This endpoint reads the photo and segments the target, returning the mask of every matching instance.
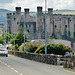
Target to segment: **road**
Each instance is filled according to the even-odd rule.
[[[37,62],[25,59],[10,55],[9,56],[9,57],[0,56],[0,75],[75,75],[75,72],[69,71],[62,68],[63,67],[55,66],[51,65]]]

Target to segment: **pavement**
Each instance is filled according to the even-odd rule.
[[[0,57],[0,75],[75,75],[75,72],[65,69],[63,67],[51,65],[38,62],[33,61],[26,59],[18,57],[11,55],[7,56],[9,57],[1,56]]]

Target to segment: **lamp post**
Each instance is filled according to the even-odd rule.
[[[8,24],[8,50],[9,48],[9,22]]]
[[[4,24],[4,47],[6,44],[6,26]]]
[[[14,52],[15,50],[15,26],[14,28]]]
[[[45,0],[45,54],[47,54],[47,29],[46,18],[46,12],[47,4],[47,0]]]
[[[24,53],[25,51],[25,12],[24,14]]]
[[[15,50],[15,22],[14,23],[14,52]],[[15,17],[14,20],[15,21]]]

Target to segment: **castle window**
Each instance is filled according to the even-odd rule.
[[[55,29],[57,26],[58,25],[55,25]]]
[[[74,39],[75,37],[75,31],[74,33]]]
[[[31,25],[28,26],[31,27]]]
[[[61,19],[60,20],[61,22]]]
[[[75,23],[74,25],[74,32],[75,30]]]
[[[67,28],[67,25],[65,25],[65,28]]]
[[[27,31],[29,34],[29,29]]]
[[[19,24],[19,22],[16,23]]]
[[[27,28],[27,25],[26,26]]]
[[[16,19],[17,18],[14,18],[14,22]]]

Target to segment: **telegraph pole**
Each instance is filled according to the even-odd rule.
[[[47,54],[47,29],[46,18],[46,12],[47,4],[47,0],[45,0],[45,54]]]
[[[9,22],[8,24],[8,51],[9,49]]]

